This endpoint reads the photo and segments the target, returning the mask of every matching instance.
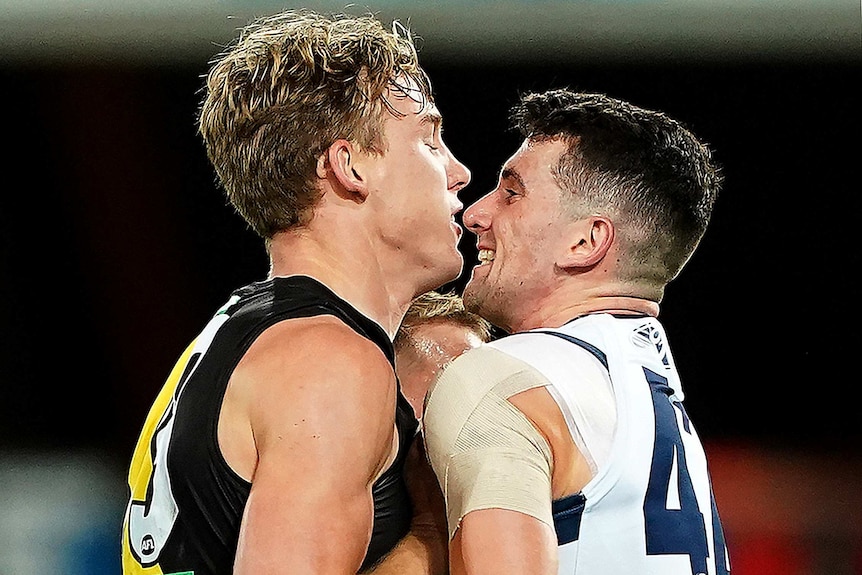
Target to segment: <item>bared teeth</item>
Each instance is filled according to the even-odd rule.
[[[495,251],[487,249],[483,249],[478,251],[478,259],[480,264],[489,263],[495,259]]]

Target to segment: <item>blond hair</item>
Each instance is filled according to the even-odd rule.
[[[419,296],[413,300],[405,315],[401,325],[394,339],[394,345],[396,349],[402,348],[412,340],[412,332],[417,328],[432,322],[451,323],[465,327],[477,335],[481,340],[486,342],[490,340],[492,335],[492,328],[489,322],[477,314],[466,310],[461,297],[453,293],[440,293],[436,291],[430,291]]]
[[[415,46],[408,31],[395,22],[390,33],[374,17],[338,15],[327,17],[307,11],[288,11],[256,20],[243,28],[236,41],[212,61],[199,114],[199,131],[206,145],[207,153],[230,203],[258,235],[267,240],[277,232],[306,224],[320,195],[316,182],[316,159],[337,139],[344,138],[373,153],[382,153],[387,148],[382,136],[383,110],[394,112],[386,97],[387,90],[394,90],[424,104],[432,100],[430,83],[419,64]]]

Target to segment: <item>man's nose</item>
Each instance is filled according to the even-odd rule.
[[[490,223],[490,212],[488,208],[488,199],[491,194],[487,194],[469,206],[465,211],[463,215],[463,222],[466,228],[475,233],[489,227]]]
[[[447,171],[448,179],[448,186],[451,191],[457,192],[467,186],[471,180],[471,173],[469,169],[453,155],[450,150],[449,154],[450,159]]]

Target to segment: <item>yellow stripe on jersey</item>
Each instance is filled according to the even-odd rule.
[[[151,450],[152,439],[158,425],[169,406],[182,376],[187,366],[195,345],[194,340],[182,354],[170,374],[152,407],[147,417],[135,449],[130,466],[128,481],[131,494],[130,500],[137,501],[145,500],[149,483],[153,472],[153,460]],[[157,565],[145,568],[135,559],[129,547],[129,519],[127,510],[123,525],[122,550],[123,575],[163,575],[163,570]]]

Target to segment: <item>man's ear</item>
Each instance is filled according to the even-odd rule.
[[[602,216],[592,216],[573,223],[571,228],[573,232],[565,253],[557,265],[562,268],[586,268],[593,267],[602,261],[612,246],[615,234],[614,223],[609,219]]]
[[[357,201],[364,201],[368,194],[368,185],[360,165],[361,152],[349,141],[344,139],[339,139],[332,143],[318,158],[316,169],[317,176],[322,179],[333,178],[338,185],[336,189]]]

